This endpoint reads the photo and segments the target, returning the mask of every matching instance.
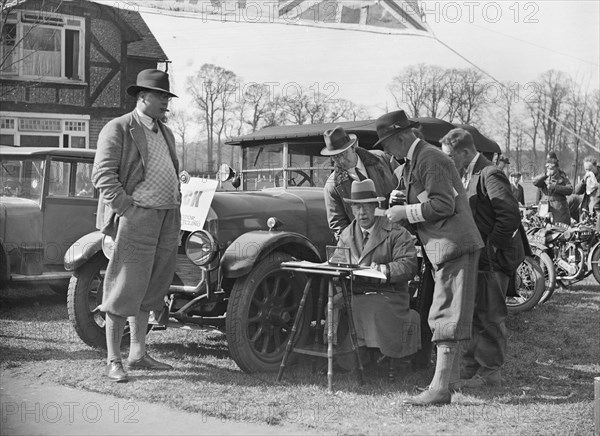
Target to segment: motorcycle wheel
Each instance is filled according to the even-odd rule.
[[[591,263],[592,269],[592,273],[597,282],[600,284],[600,246],[598,246],[595,251],[592,255]]]
[[[281,262],[293,260],[291,256],[282,252],[275,252],[258,262],[249,274],[237,280],[232,289],[227,308],[226,329],[228,346],[231,356],[240,368],[247,373],[277,371],[281,363],[292,329],[307,279],[304,274],[280,269]],[[312,298],[309,292],[304,308],[302,318],[296,333],[296,344],[304,344],[308,337],[312,312]],[[293,352],[289,360],[296,356]]]
[[[517,269],[516,273],[515,284],[517,296],[511,297],[506,297],[506,302],[508,313],[514,314],[524,312],[530,310],[539,302],[544,290],[544,275],[542,269],[535,259],[527,256]]]
[[[108,261],[102,253],[98,253],[82,266],[75,270],[69,282],[67,298],[67,306],[69,319],[80,339],[89,346],[96,348],[106,349],[105,313],[99,310],[103,294],[104,274]],[[125,346],[129,344],[129,325],[127,322],[120,346]],[[152,327],[148,326],[148,333]]]
[[[544,291],[540,299],[539,303],[544,303],[549,300],[552,296],[555,290],[556,286],[556,273],[554,264],[552,260],[548,254],[543,252],[534,255],[534,257],[540,266],[542,270],[544,277]]]

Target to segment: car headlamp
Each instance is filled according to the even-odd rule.
[[[283,223],[283,222],[276,217],[269,217],[267,220],[267,226],[269,230],[270,231],[275,230],[284,224]]]
[[[111,259],[113,255],[114,251],[115,243],[114,239],[110,236],[106,235],[104,235],[102,239],[102,251],[107,259]]]
[[[185,244],[185,252],[190,261],[196,265],[201,266],[209,264],[217,257],[218,251],[218,246],[214,237],[208,232],[203,230],[199,230],[190,234]]]

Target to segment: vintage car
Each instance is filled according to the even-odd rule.
[[[281,262],[297,259],[321,262],[325,257],[325,246],[335,242],[327,223],[323,187],[333,167],[330,158],[319,155],[324,145],[323,132],[338,125],[357,135],[361,146],[370,149],[377,139],[374,120],[360,122],[272,127],[229,141],[230,146],[241,147],[241,160],[239,169],[221,168],[222,181],[231,191],[217,190],[209,203],[202,203],[203,193],[184,193],[182,211],[182,233],[176,273],[167,298],[168,311],[156,316],[162,325],[220,329],[226,333],[230,354],[242,370],[249,372],[276,370],[281,362],[307,278],[301,274],[282,270]],[[82,340],[92,346],[105,347],[104,314],[98,310],[103,291],[103,276],[110,254],[111,241],[98,232],[83,236],[65,256],[65,268],[73,272],[68,301],[70,319]],[[424,137],[434,144],[454,126],[438,119],[421,118]],[[320,328],[315,321],[317,297],[312,293],[300,325],[299,341],[305,341],[312,328]],[[204,205],[204,217],[197,218],[183,212],[191,203]],[[495,147],[486,146],[482,149],[490,158],[501,151],[495,142]]]
[[[95,214],[98,199],[90,178],[95,154],[94,150],[59,148],[44,148],[0,146],[0,280],[3,285],[12,282],[46,282],[55,291],[66,294],[71,273],[64,270],[63,261],[67,249],[81,237],[95,229]]]

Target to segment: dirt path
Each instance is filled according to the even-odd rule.
[[[5,435],[149,435],[276,435],[311,434],[296,428],[271,426],[226,420],[207,416],[201,413],[190,413],[151,403],[89,392],[15,376],[8,370],[0,373],[0,393],[1,411],[0,434]]]

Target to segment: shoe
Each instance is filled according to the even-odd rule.
[[[483,387],[501,387],[502,383],[501,380],[500,371],[495,372],[491,373],[485,377],[477,374],[471,378],[466,380],[461,380],[462,387],[470,389],[475,389]]]
[[[111,363],[107,364],[105,369],[105,373],[109,380],[119,383],[123,383],[128,382],[128,377],[123,368],[122,361],[112,361]]]
[[[453,382],[449,383],[448,391],[449,389],[450,393],[456,393],[460,391],[462,389],[464,380],[460,380],[462,381]],[[418,386],[414,389],[419,392],[423,392],[428,390],[429,389],[429,385],[425,386]]]
[[[448,387],[451,393],[455,393],[460,391],[463,387],[464,383],[463,379],[458,381],[449,383],[449,387]]]
[[[146,353],[142,358],[134,361],[128,358],[125,362],[125,368],[128,370],[142,369],[143,370],[170,370],[174,368],[171,365],[160,362],[154,359]]]
[[[476,375],[477,371],[477,368],[470,368],[464,367],[466,368],[461,368],[460,372],[460,376],[461,380],[468,379],[469,379]]]
[[[403,400],[403,404],[407,405],[418,406],[425,406],[443,404],[451,404],[451,394],[450,390],[434,390],[428,389],[415,396]]]

